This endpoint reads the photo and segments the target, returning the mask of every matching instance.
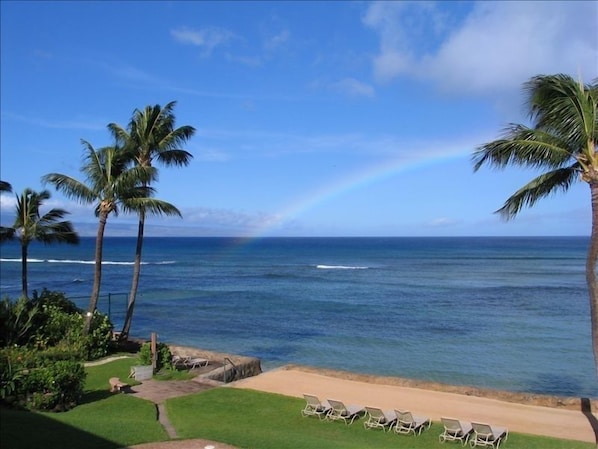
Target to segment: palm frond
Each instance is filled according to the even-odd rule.
[[[579,175],[579,167],[576,165],[568,168],[562,168],[545,173],[538,176],[521,188],[505,201],[504,205],[496,211],[503,218],[507,220],[512,218],[524,207],[531,207],[540,199],[546,197],[559,191],[566,191],[577,178]]]
[[[504,168],[509,165],[516,165],[537,168],[545,167],[552,168],[557,168],[576,161],[576,155],[572,154],[566,143],[557,137],[541,130],[531,129],[522,125],[512,124],[504,131],[504,138],[487,143],[482,145],[475,150],[472,157],[474,164],[474,171],[479,170],[484,163],[497,168]]]
[[[83,204],[89,204],[96,200],[97,196],[96,193],[85,184],[78,180],[69,176],[56,173],[50,173],[42,177],[42,183],[47,184],[53,184],[57,191],[61,192],[68,198],[73,199]]]
[[[0,180],[0,192],[4,191],[5,192],[12,192],[12,187],[10,183],[3,181]]]
[[[596,86],[585,85],[564,74],[558,74],[549,76],[536,76],[525,84],[525,88],[528,92],[529,100],[530,115],[536,124],[536,129],[542,129],[566,141],[569,147],[577,152],[594,151],[594,148],[588,148],[588,137],[594,137],[594,145],[598,118],[596,97],[592,93]]]
[[[181,212],[172,204],[165,201],[153,198],[145,197],[143,198],[136,198],[128,199],[125,203],[127,207],[130,211],[158,216],[166,215],[167,216],[177,216],[182,217]]]

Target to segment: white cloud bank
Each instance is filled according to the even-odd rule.
[[[469,94],[478,94],[519,88],[524,81],[537,74],[567,73],[573,76],[580,76],[586,83],[598,75],[598,3],[578,1],[570,2],[510,1],[490,2],[480,1],[472,4],[471,10],[461,17],[453,2],[377,2],[370,5],[363,20],[365,25],[376,31],[380,37],[380,49],[373,62],[375,75],[379,81],[387,81],[402,75],[434,82],[440,90]]]

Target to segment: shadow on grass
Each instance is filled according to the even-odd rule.
[[[2,432],[0,432],[0,447],[14,449],[27,449],[38,447],[47,449],[72,448],[101,449],[116,449],[122,446],[116,443],[48,417],[44,414],[21,410],[17,410],[0,407],[0,420],[2,424]]]
[[[96,390],[92,391],[88,391],[84,393],[79,405],[91,403],[102,400],[106,399],[114,395],[108,391]]]
[[[581,411],[588,420],[593,430],[595,438],[595,441],[598,447],[598,420],[592,412],[591,402],[589,398],[581,398]]]

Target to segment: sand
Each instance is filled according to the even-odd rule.
[[[377,407],[384,409],[407,409],[418,415],[424,415],[438,422],[441,417],[452,417],[467,421],[483,422],[508,428],[510,432],[516,432],[597,443],[598,425],[598,414],[576,410],[524,404],[493,399],[446,392],[344,379],[292,368],[290,369],[276,369],[232,383],[230,387],[251,389],[302,398],[304,393],[313,394],[322,399],[335,399],[343,401],[347,405],[352,404]]]

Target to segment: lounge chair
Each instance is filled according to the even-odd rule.
[[[388,411],[384,411],[380,408],[370,407],[366,406],[365,409],[368,417],[364,424],[364,429],[372,429],[381,428],[383,431],[390,430],[395,423],[397,418],[393,410]]]
[[[480,446],[490,446],[498,449],[500,443],[507,440],[508,436],[508,428],[493,426],[483,423],[472,422],[473,431],[473,435],[470,440],[471,447]]]
[[[414,416],[410,411],[402,410],[395,410],[396,415],[397,419],[394,429],[395,433],[406,434],[412,433],[415,435],[420,435],[422,431],[426,428],[430,427],[431,423],[430,419],[426,417],[420,416]]]
[[[195,357],[183,357],[175,354],[172,358],[172,363],[174,367],[179,368],[192,369],[203,366],[208,366],[209,360],[201,358]]]
[[[303,394],[306,401],[306,404],[304,408],[301,412],[304,417],[311,416],[317,416],[321,419],[325,419],[327,414],[331,408],[330,404],[326,401],[320,401],[318,397],[314,395],[307,394]]]
[[[441,421],[444,427],[444,431],[440,435],[438,440],[442,443],[449,441],[460,441],[465,447],[473,430],[472,424],[453,418],[441,417]]]
[[[343,402],[336,400],[328,399],[328,403],[330,404],[331,408],[328,412],[326,418],[332,421],[339,420],[343,420],[347,425],[352,424],[354,420],[366,413],[364,407],[357,405],[352,405],[346,406]]]
[[[190,369],[193,369],[197,367],[207,366],[209,362],[209,360],[201,358],[189,358],[185,361],[185,365]]]

